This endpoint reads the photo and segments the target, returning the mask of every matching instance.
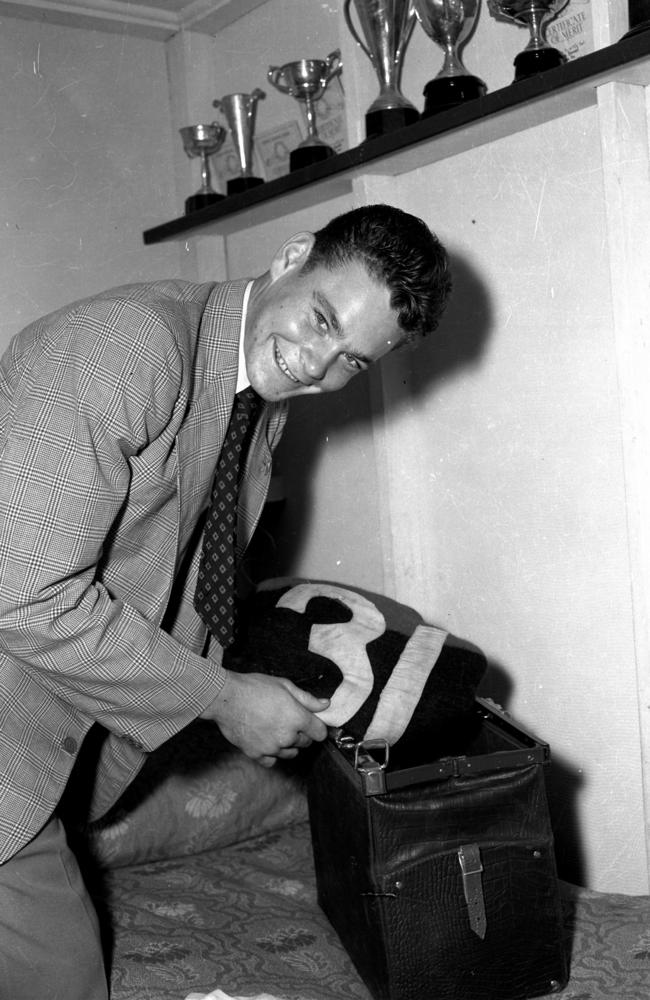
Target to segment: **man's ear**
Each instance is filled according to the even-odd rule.
[[[303,265],[312,249],[315,238],[313,233],[307,232],[302,232],[293,236],[283,244],[274,256],[269,270],[273,281],[287,272]]]

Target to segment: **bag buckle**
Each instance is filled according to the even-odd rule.
[[[482,882],[483,867],[478,843],[462,845],[458,850],[458,858],[461,869],[464,894],[467,906],[469,923],[473,932],[482,939],[485,937],[487,924]]]
[[[389,757],[389,746],[386,740],[380,739],[359,740],[354,747],[354,767],[361,777],[365,795],[383,794],[386,790],[385,779],[384,775],[388,765]],[[380,752],[381,759],[376,758],[371,751]]]

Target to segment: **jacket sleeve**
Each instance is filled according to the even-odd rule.
[[[137,499],[131,496],[133,464],[155,454],[157,462],[175,463],[175,437],[188,404],[183,355],[168,323],[138,304],[108,300],[86,306],[18,339],[3,360],[0,385],[0,651],[81,714],[120,735],[136,736],[144,749],[152,749],[201,713],[223,686],[222,666],[183,647],[149,618],[146,607],[123,601],[116,589],[103,583],[102,566],[113,557],[110,542],[127,517],[138,518]]]

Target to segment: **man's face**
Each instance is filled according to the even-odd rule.
[[[247,373],[253,388],[267,401],[277,401],[308,393],[333,391],[341,388],[358,372],[363,371],[393,348],[402,337],[395,312],[390,305],[389,288],[370,277],[363,266],[355,262],[330,270],[320,266],[305,274],[301,272],[313,241],[310,234],[301,234],[287,243],[276,256],[267,275],[256,281],[249,304],[244,345]]]

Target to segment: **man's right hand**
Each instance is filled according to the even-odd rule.
[[[316,697],[293,684],[290,680],[256,673],[240,673],[226,671],[226,680],[220,693],[202,714],[201,718],[215,722],[226,739],[249,757],[268,767],[272,766],[278,758],[287,759],[295,757],[300,750],[315,741],[325,740],[328,728],[314,713],[324,711],[330,700]]]

